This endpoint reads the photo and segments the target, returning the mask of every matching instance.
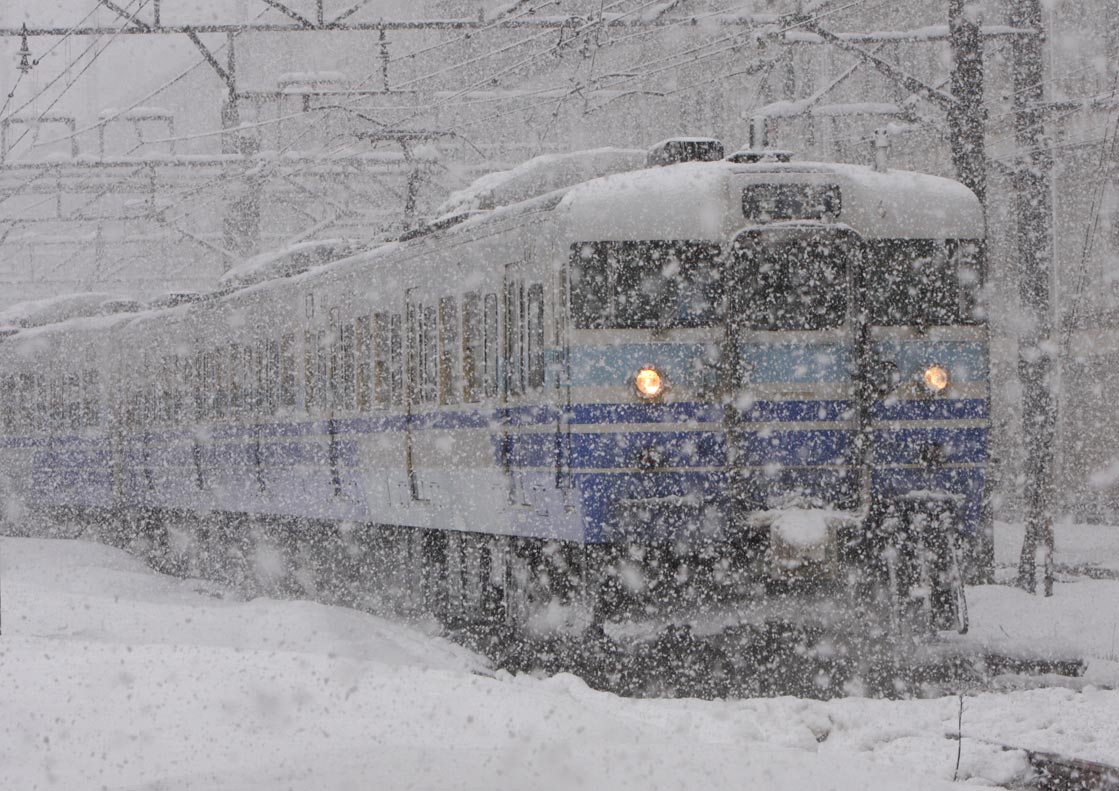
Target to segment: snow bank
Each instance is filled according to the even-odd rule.
[[[490,672],[482,659],[430,633],[353,611],[296,601],[244,600],[216,584],[163,577],[120,551],[82,541],[0,538],[3,632],[0,648],[0,788],[100,788],[219,789],[560,789],[850,789],[951,789],[958,744],[944,736],[955,732],[960,703],[954,696],[904,701],[849,699],[826,702],[785,698],[734,701],[628,700],[591,690],[570,675],[543,679]],[[1024,754],[991,745],[998,742],[1119,764],[1119,693],[1088,686],[1081,690],[1054,688],[965,697],[960,778],[973,787],[1021,783],[1026,769]],[[1008,630],[1037,612],[1038,599],[1009,596],[1000,621]],[[1097,610],[1119,612],[1119,581],[1101,581],[1093,591]],[[1061,585],[1052,603],[1069,621],[1083,616]],[[1087,630],[1046,636],[1042,627],[1039,642],[1086,640]],[[987,622],[993,612],[979,595],[972,624]]]

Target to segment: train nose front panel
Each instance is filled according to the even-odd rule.
[[[849,298],[855,236],[842,226],[805,222],[747,227],[735,239],[728,259],[726,333],[721,378],[725,433],[728,495],[733,521],[739,522],[751,512],[781,507],[858,508],[860,477],[858,452],[859,416],[851,376],[857,368]]]

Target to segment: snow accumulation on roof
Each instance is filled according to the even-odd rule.
[[[68,294],[16,304],[0,312],[0,326],[7,326],[25,328],[37,327],[64,321],[72,318],[101,315],[124,304],[133,303],[128,297],[112,293],[91,292]]]
[[[867,238],[934,238],[976,239],[985,237],[982,209],[975,195],[959,182],[926,174],[897,170],[881,172],[859,165],[809,162],[738,164],[722,161],[687,163],[608,176],[579,185],[568,192],[559,208],[567,213],[570,241],[662,239],[718,240],[751,223],[742,213],[741,190],[751,184],[805,182],[839,185],[842,196],[842,211],[837,219]]]
[[[647,151],[635,149],[601,148],[560,154],[535,157],[511,169],[487,174],[479,178],[467,187],[451,194],[435,212],[436,217],[476,210],[483,210],[519,202],[605,175],[645,168]]]
[[[570,231],[576,238],[571,241],[646,239],[719,239],[723,234],[727,208],[725,185],[729,171],[727,162],[691,162],[612,175],[581,184],[570,191],[560,204],[559,211],[567,213]]]
[[[354,240],[334,238],[300,242],[281,249],[266,252],[250,258],[227,271],[218,281],[222,287],[240,288],[267,280],[296,275],[323,264],[348,257],[362,250],[365,246]]]

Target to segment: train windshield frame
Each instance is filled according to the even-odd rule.
[[[584,241],[573,244],[571,250],[571,300],[574,325],[579,329],[671,329],[708,327],[720,323],[722,314],[722,251],[719,242],[686,240]]]

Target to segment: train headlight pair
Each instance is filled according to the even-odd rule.
[[[654,367],[648,366],[640,369],[635,375],[634,382],[637,394],[644,400],[652,401],[662,396],[666,386],[665,377]]]

